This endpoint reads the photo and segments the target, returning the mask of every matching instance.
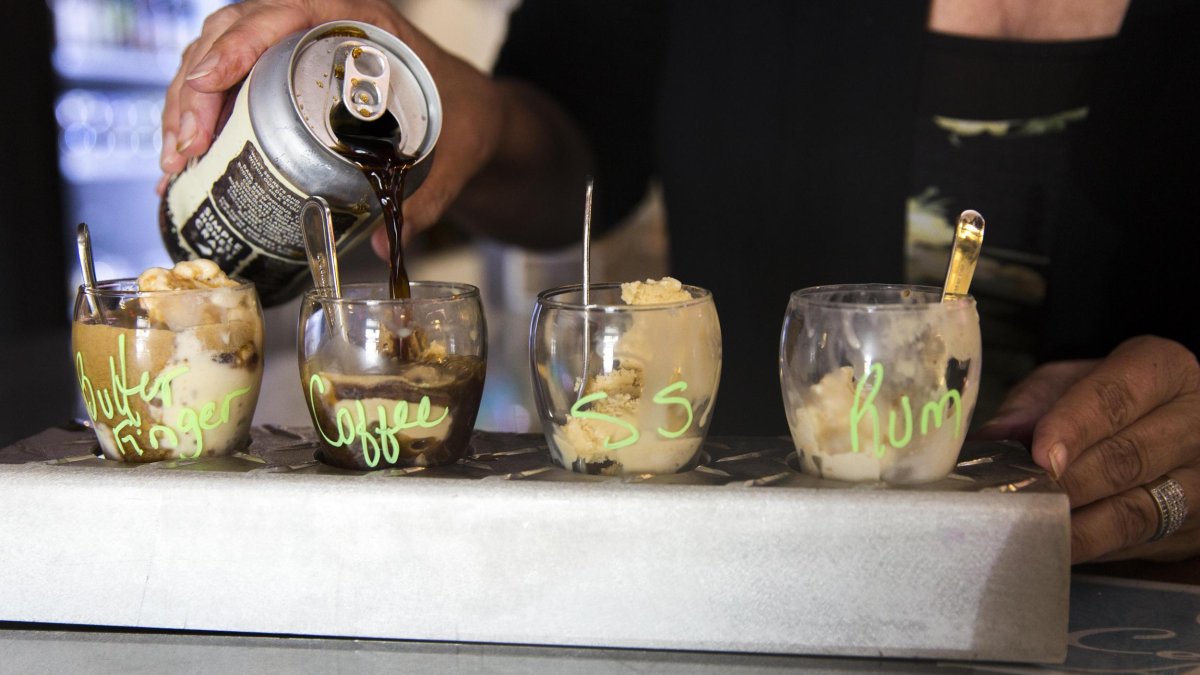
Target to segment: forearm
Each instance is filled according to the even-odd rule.
[[[505,242],[531,248],[550,248],[568,244],[579,239],[586,176],[593,172],[594,160],[586,140],[572,119],[552,100],[532,86],[516,80],[496,80],[500,103],[497,112],[501,117],[495,148],[481,170],[470,179],[448,213],[456,222],[472,230]]]

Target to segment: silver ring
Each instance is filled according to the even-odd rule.
[[[1159,514],[1159,525],[1150,542],[1162,539],[1174,533],[1181,527],[1188,512],[1187,499],[1179,482],[1167,476],[1162,477],[1142,486],[1153,498]]]

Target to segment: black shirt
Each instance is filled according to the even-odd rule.
[[[778,337],[790,291],[819,284],[919,280],[912,259],[910,203],[931,185],[955,192],[947,212],[974,207],[989,218],[986,245],[1031,263],[1044,282],[1036,303],[1008,320],[1017,337],[983,321],[984,346],[1000,341],[1028,355],[1028,363],[984,360],[984,381],[1009,383],[1037,359],[1101,357],[1122,339],[1147,332],[1179,339],[1194,350],[1200,342],[1192,268],[1200,238],[1189,220],[1189,163],[1196,154],[1195,107],[1198,51],[1194,35],[1200,4],[1134,1],[1118,38],[1061,50],[1006,44],[958,58],[955,41],[941,42],[925,33],[927,0],[829,2],[753,1],[734,3],[648,1],[526,0],[514,15],[496,73],[537,83],[576,117],[596,152],[600,217],[617,221],[642,197],[652,177],[662,182],[670,234],[671,274],[712,290],[721,321],[725,359],[712,430],[716,434],[784,434],[787,430],[779,388]],[[944,122],[1012,119],[1063,122],[1063,133],[1039,135],[1021,152],[928,155],[931,142],[946,143],[946,128],[927,125],[936,116]]]

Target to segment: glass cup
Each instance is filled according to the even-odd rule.
[[[448,464],[466,456],[480,403],[485,378],[487,329],[478,289],[471,285],[439,282],[412,282],[410,299],[390,299],[386,284],[343,284],[341,298],[333,298],[327,289],[312,289],[304,295],[299,327],[299,364],[305,400],[323,448],[319,458],[330,465],[357,470]]]
[[[581,287],[577,284],[544,291],[537,298],[530,334],[530,354],[537,405],[554,463],[580,473],[613,475],[674,473],[688,468],[695,464],[710,422],[720,376],[722,345],[717,313],[710,292],[694,286],[682,286],[691,296],[690,300],[652,305],[628,305],[620,303],[621,284],[592,284],[589,305],[583,305]]]
[[[954,467],[977,400],[981,362],[979,321],[973,297],[965,296],[941,303],[941,290],[933,287],[865,284],[814,287],[792,293],[783,325],[780,348],[780,375],[786,414],[803,471],[825,478],[847,481],[882,481],[892,484],[917,484],[943,479]]]
[[[72,349],[80,392],[105,457],[115,460],[137,462],[227,455],[246,448],[263,374],[263,316],[255,288],[249,283],[227,288],[139,292],[135,278],[101,282],[91,289],[79,288],[74,308]]]

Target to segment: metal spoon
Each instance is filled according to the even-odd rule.
[[[582,302],[584,306],[583,319],[583,326],[584,344],[582,369],[578,387],[577,398],[582,398],[584,394],[589,368],[588,364],[590,352],[590,332],[588,308],[590,304],[591,267],[590,250],[592,211],[594,181],[592,177],[588,176],[586,186],[583,234],[582,271]]]
[[[85,294],[92,312],[97,315],[103,320],[103,316],[97,301],[92,294],[96,287],[97,283],[89,229],[85,222],[80,222],[77,228],[77,251],[83,275]]]
[[[945,278],[941,300],[947,302],[967,295],[979,257],[984,235],[985,223],[984,218],[975,210],[965,210],[960,215],[957,222],[955,236]]]
[[[334,298],[341,298],[337,258],[331,212],[326,200],[318,196],[313,196],[304,201],[300,213],[300,221],[311,272],[317,288],[329,290]]]
[[[316,288],[328,293],[336,300],[341,298],[341,294],[336,247],[330,208],[326,200],[318,196],[312,196],[305,200],[300,211],[301,227],[311,271]],[[343,306],[340,302],[324,303],[326,321],[331,333],[340,336],[343,341],[347,340],[347,329]]]
[[[590,247],[593,193],[594,183],[593,178],[589,176],[586,183],[584,225],[583,234],[583,246],[582,299],[585,306],[590,304]]]

